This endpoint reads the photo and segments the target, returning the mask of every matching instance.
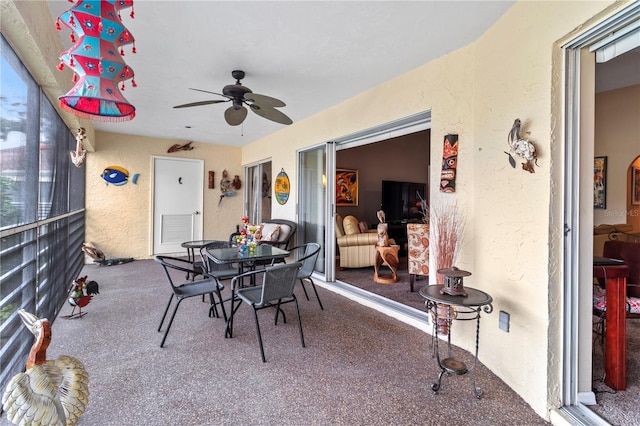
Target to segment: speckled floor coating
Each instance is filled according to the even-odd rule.
[[[236,313],[233,339],[224,339],[224,320],[207,317],[208,305],[196,297],[182,302],[164,348],[158,347],[163,334],[156,331],[169,294],[169,288],[160,266],[151,260],[138,260],[131,263],[108,267],[87,265],[82,273],[99,283],[100,292],[84,310],[88,313],[81,319],[56,319],[48,358],[66,354],[78,357],[90,373],[90,403],[79,425],[397,425],[538,425],[547,424],[512,390],[481,364],[475,368],[476,383],[486,391],[482,399],[476,399],[472,393],[470,376],[444,376],[439,394],[434,394],[430,387],[440,372],[431,351],[431,335],[322,288],[318,288],[326,310],[321,311],[315,300],[307,301],[299,287],[298,291],[306,348],[301,347],[293,304],[283,306],[289,323],[274,326],[272,310],[259,311],[267,363],[261,363],[252,310],[245,305]],[[454,356],[463,358],[469,354],[454,348]],[[72,308],[66,305],[61,315],[69,314]],[[8,423],[3,415],[2,424]]]

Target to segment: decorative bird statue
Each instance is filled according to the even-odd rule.
[[[7,419],[14,424],[25,425],[75,425],[84,412],[88,403],[89,391],[89,379],[88,374],[82,363],[75,358],[65,355],[53,360],[46,360],[46,352],[51,340],[51,327],[48,319],[40,319],[34,315],[19,309],[18,313],[26,327],[33,333],[36,339],[29,354],[25,372],[15,375],[7,386],[2,398],[3,409],[7,414]]]
[[[87,313],[82,311],[82,308],[88,305],[92,299],[94,294],[99,294],[99,287],[97,282],[93,281],[87,282],[87,275],[77,278],[72,285],[68,302],[74,308],[69,316],[63,316],[63,318],[80,318]],[[78,308],[80,312],[75,313],[76,308]]]
[[[71,159],[74,165],[79,168],[85,160],[87,151],[83,147],[83,140],[86,139],[85,130],[82,126],[78,130],[76,137],[76,150],[70,152]]]
[[[520,134],[521,126],[521,119],[516,118],[508,136],[508,142],[511,148],[510,152],[505,152],[509,157],[510,165],[515,168],[516,162],[512,155],[513,152],[523,158],[526,162],[522,164],[523,170],[533,173],[535,172],[533,166],[536,161],[536,150],[535,145],[527,139],[523,139]]]

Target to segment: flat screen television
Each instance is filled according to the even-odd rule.
[[[387,223],[394,223],[416,221],[420,221],[422,217],[419,206],[419,200],[418,193],[423,199],[427,199],[426,194],[426,183],[421,183],[382,180],[381,203],[381,208],[385,213]]]

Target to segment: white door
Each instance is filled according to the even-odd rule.
[[[152,171],[153,177],[153,254],[162,254],[186,252],[181,246],[183,242],[202,239],[202,216],[204,177],[204,161],[195,159],[179,159],[160,157],[153,157]]]

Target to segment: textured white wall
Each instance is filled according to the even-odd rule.
[[[193,142],[193,150],[168,154],[167,149],[174,144],[187,142],[101,132],[97,132],[97,152],[88,154],[86,162],[87,171],[86,184],[87,201],[86,240],[94,243],[106,253],[108,257],[123,257],[146,258],[151,254],[152,235],[151,230],[151,155],[178,158],[193,158],[205,160],[203,226],[203,238],[208,239],[217,239],[226,240],[240,221],[242,213],[242,196],[226,198],[218,205],[220,193],[219,184],[224,168],[228,171],[230,176],[240,175],[244,185],[244,175],[240,160],[241,153],[239,148]],[[119,187],[107,185],[101,177],[103,169],[112,165],[122,166],[127,169],[132,177],[136,172],[140,174],[137,184],[128,183]],[[215,189],[208,189],[208,171],[215,171]]]
[[[460,142],[456,194],[442,194],[438,191],[439,167],[431,170],[431,205],[454,198],[467,220],[459,267],[472,272],[468,285],[485,290],[494,297],[494,314],[482,317],[480,355],[482,362],[503,379],[543,416],[560,401],[561,344],[560,271],[555,267],[561,260],[562,232],[554,227],[562,218],[554,216],[562,204],[562,191],[551,192],[562,172],[562,161],[552,161],[552,151],[562,144],[562,64],[558,40],[570,38],[575,29],[604,15],[603,10],[613,2],[518,2],[475,43],[420,67],[343,103],[267,137],[243,149],[243,162],[255,161],[271,152],[279,152],[273,169],[295,170],[295,150],[428,110],[432,112],[432,158],[441,158],[443,136],[448,133],[458,133]],[[508,150],[507,135],[515,118],[522,118],[524,130],[539,149],[539,161],[534,174],[511,168],[503,151]],[[470,350],[474,348],[474,324],[457,322],[454,342]],[[498,329],[498,313],[501,309],[511,313],[511,329],[508,334]],[[281,217],[294,217],[296,207],[291,203],[277,208]]]

